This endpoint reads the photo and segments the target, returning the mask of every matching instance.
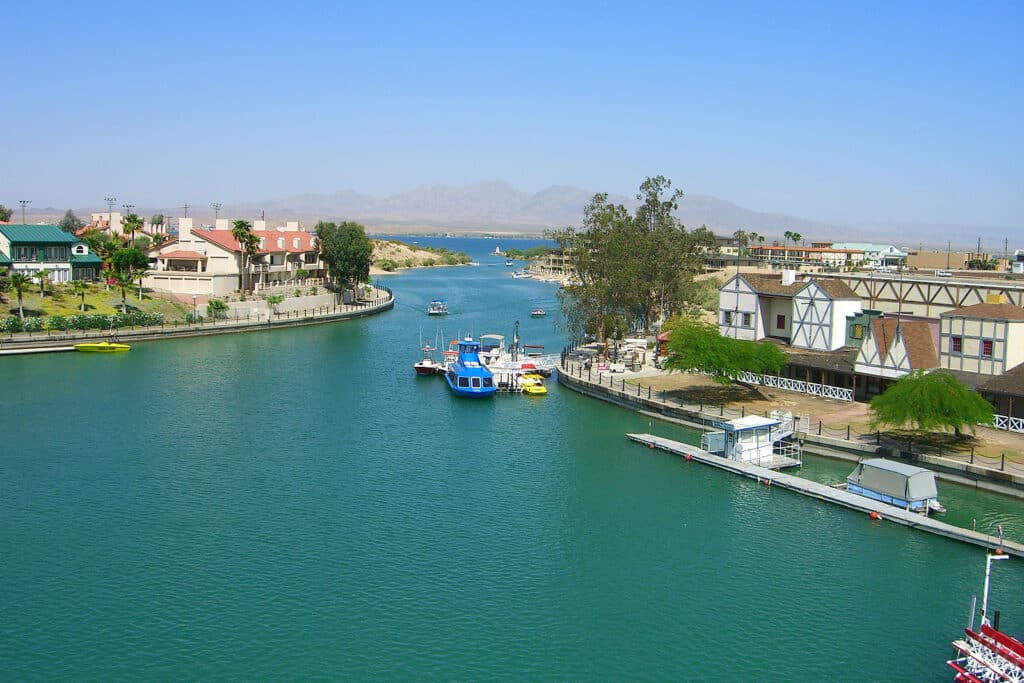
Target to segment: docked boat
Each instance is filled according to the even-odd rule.
[[[544,382],[544,378],[537,374],[530,373],[521,375],[518,382],[523,394],[537,396],[545,395],[548,393]]]
[[[131,345],[115,342],[105,341],[99,342],[80,343],[74,345],[75,350],[80,352],[95,353],[106,353],[125,352],[130,351]]]
[[[455,358],[447,363],[444,376],[452,392],[457,396],[477,398],[493,396],[497,389],[492,372],[480,361],[480,343],[467,338],[457,342]]]
[[[535,318],[544,317],[546,314],[545,310],[541,308],[537,308],[532,310],[530,315]]]
[[[432,301],[428,304],[427,311],[427,315],[444,315],[448,313],[446,301],[442,299],[437,299]]]
[[[714,421],[712,425],[720,430],[702,434],[701,448],[706,451],[733,460],[757,465],[771,469],[799,466],[802,460],[799,442],[794,440],[795,421],[791,413],[784,411],[772,411],[770,417],[748,415],[728,421]]]
[[[480,335],[480,342],[481,346],[480,355],[481,362],[490,367],[506,359],[507,353],[505,349],[505,336],[498,334],[489,333]]]
[[[927,514],[931,512],[945,512],[945,508],[939,503],[934,471],[923,468],[882,458],[874,458],[860,462],[847,479],[846,490],[853,493],[911,511]]]
[[[526,278],[532,278],[532,273],[527,270],[523,269],[521,270],[517,270],[512,273],[512,277],[517,279]]]
[[[992,562],[1009,559],[1000,546],[995,552],[986,555],[986,570],[980,617],[980,628],[975,631],[975,619],[976,598],[972,600],[970,623],[964,630],[965,637],[953,641],[954,658],[946,662],[956,672],[955,681],[974,683],[993,681],[1024,681],[1024,642],[1000,630],[998,612],[994,613],[996,619],[991,619],[988,613],[988,597]]]
[[[413,365],[417,376],[429,376],[443,373],[445,368],[444,364],[435,360],[434,355],[437,349],[428,343],[420,348],[423,354],[422,359]]]

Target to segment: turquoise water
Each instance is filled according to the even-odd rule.
[[[124,356],[51,355],[0,359],[5,389],[0,409],[4,438],[0,471],[0,679],[37,679],[622,679],[834,681],[950,680],[943,663],[983,580],[983,553],[978,549],[885,523],[631,444],[623,433],[648,430],[648,420],[551,385],[548,397],[500,396],[487,401],[454,400],[441,379],[413,377],[419,335],[504,333],[519,319],[523,341],[561,348],[556,315],[531,320],[531,308],[557,309],[554,285],[511,278],[499,259],[481,265],[402,274],[385,279],[399,297],[394,311],[373,318],[314,328],[139,345]],[[996,567],[991,598],[1009,632],[1024,633],[1024,561],[1010,560]],[[423,314],[427,301],[447,297],[452,314],[439,323]],[[681,429],[653,424],[660,435],[693,438]]]

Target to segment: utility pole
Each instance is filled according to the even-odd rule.
[[[947,240],[947,258],[946,269],[948,270],[950,267],[950,256],[951,244],[951,240]]]
[[[210,204],[210,207],[214,209],[215,213],[215,228],[216,226],[216,222],[219,217],[219,212],[222,207],[222,204],[218,202],[214,202]]]
[[[187,202],[180,208],[183,208],[184,212],[184,217],[187,218],[188,216],[188,210],[190,206]]]
[[[104,200],[108,207],[108,228],[111,227],[112,219],[112,213],[113,205],[116,204],[117,198],[113,196],[105,196]]]
[[[25,214],[26,208],[28,204],[32,203],[32,200],[18,200],[21,207],[22,221],[22,225],[26,224]]]

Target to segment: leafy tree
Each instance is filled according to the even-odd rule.
[[[780,371],[787,361],[786,357],[773,343],[766,341],[756,342],[721,336],[716,326],[683,316],[678,316],[667,322],[665,327],[671,329],[667,346],[669,351],[665,364],[666,369],[681,371],[695,370],[708,373],[716,383],[731,384],[743,371],[760,374]]]
[[[960,383],[953,374],[947,371],[929,371],[917,370],[901,378],[884,392],[870,400],[870,407],[873,412],[872,425],[886,424],[896,426],[916,424],[917,428],[926,431],[951,428],[958,437],[961,429],[965,424],[974,432],[974,424],[990,424],[994,418],[992,406],[979,394]]]
[[[145,275],[149,264],[149,259],[142,251],[136,248],[125,248],[117,250],[112,259],[113,269],[115,273],[114,278],[120,283],[119,275],[123,275],[131,281],[139,280],[138,299],[142,301],[142,279]]]
[[[302,268],[300,268],[295,271],[295,278],[300,281],[304,280],[309,277],[309,271]]]
[[[362,282],[368,282],[373,249],[373,242],[366,234],[363,226],[354,222],[344,222],[337,224],[330,222],[321,222],[316,225],[317,246],[327,267],[329,276],[342,288]]]
[[[72,210],[68,209],[58,224],[58,226],[65,232],[73,234],[86,224],[76,216]]]
[[[756,238],[756,233],[748,233],[741,228],[733,233],[733,237],[737,241],[738,249],[738,253],[741,255],[745,253],[745,249],[749,243],[752,236]]]
[[[112,262],[114,254],[121,248],[113,238],[107,233],[95,230],[89,230],[83,236],[84,241],[86,242],[90,250],[100,258],[102,262],[102,276],[105,282],[105,291],[109,291],[109,283],[106,282],[112,278],[113,267]]]
[[[207,305],[207,315],[214,319],[222,319],[226,318],[229,310],[229,306],[225,301],[218,299],[210,299]]]
[[[146,251],[151,245],[152,241],[149,236],[145,235],[140,235],[132,241],[132,246],[142,251]]]
[[[165,216],[161,213],[157,213],[151,216],[149,223],[154,226],[162,226],[165,221]]]
[[[10,208],[9,208],[2,204],[0,204],[0,222],[9,222],[14,211]]]
[[[15,291],[17,295],[19,311],[19,318],[24,320],[23,301],[23,296],[25,289],[31,285],[31,278],[24,273],[16,271],[10,275],[9,280],[10,285]]]
[[[72,288],[76,295],[80,295],[81,299],[80,309],[83,313],[85,310],[85,297],[89,288],[88,283],[82,280],[74,280],[71,284]]]

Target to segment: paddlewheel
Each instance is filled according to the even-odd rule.
[[[980,634],[969,628],[965,629],[965,638],[954,641],[953,646],[961,656],[946,663],[958,673],[955,680],[976,683],[1000,681],[1014,683],[1024,683],[1024,644],[1012,637],[983,623]]]

